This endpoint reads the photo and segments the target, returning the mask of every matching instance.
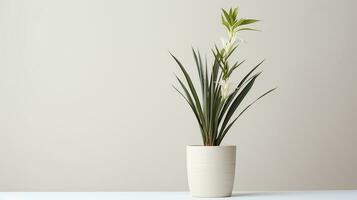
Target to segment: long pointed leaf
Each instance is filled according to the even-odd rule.
[[[199,56],[200,58],[199,51],[197,54],[193,48],[192,49],[192,53],[193,51],[194,58],[196,65],[197,70],[200,80],[201,87],[202,93],[203,96],[204,87],[203,89],[204,84],[203,79],[204,79],[203,74],[203,70],[201,60],[197,57]]]
[[[261,30],[250,28],[241,28],[236,31],[247,31],[245,30],[254,31],[259,31]]]
[[[194,104],[180,91],[173,85],[171,86],[184,98],[191,108],[194,113],[200,128],[203,139],[204,141],[206,138],[206,137],[203,130],[202,123],[201,124],[200,119],[195,108]]]
[[[231,68],[228,73],[228,76],[230,76],[234,70],[246,61],[247,60],[244,60],[239,63],[238,62],[234,64]]]
[[[230,123],[224,131],[222,135],[220,137],[217,142],[218,144],[219,145],[225,136],[226,134],[237,120],[246,110],[260,99],[264,97],[266,95],[270,93],[276,89],[277,88],[272,88],[274,89],[271,89],[266,92],[260,96],[255,100],[247,106],[246,107],[246,108],[242,110],[238,116]]]
[[[170,53],[171,55],[179,66],[185,77],[187,83],[189,87],[194,100],[195,100],[195,103],[198,113],[199,114],[201,119],[203,119],[203,125],[206,126],[206,120],[205,122],[204,117],[201,104],[199,99],[195,88],[189,75],[186,70],[181,63],[175,56]]]
[[[241,87],[252,73],[266,60],[263,60],[259,63],[253,68],[251,70],[240,82],[233,93],[229,96],[225,102],[225,105],[224,105],[221,113],[219,119],[220,122],[221,120],[225,114],[226,111],[237,93]]]
[[[249,81],[249,82],[238,95],[234,100],[231,105],[230,105],[224,120],[221,127],[219,135],[221,136],[222,135],[225,128],[230,119],[234,113],[235,111],[243,100],[252,87],[255,81],[258,76],[256,76]]]
[[[244,25],[246,25],[258,22],[261,20],[251,19],[240,19],[235,25],[236,27]]]

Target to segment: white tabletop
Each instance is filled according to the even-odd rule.
[[[190,197],[189,193],[185,192],[0,192],[0,200],[142,200],[174,200],[197,199]],[[234,193],[232,197],[228,198],[220,198],[218,199],[259,200],[357,200],[357,190],[337,190],[333,191],[305,191],[283,192],[242,192]]]

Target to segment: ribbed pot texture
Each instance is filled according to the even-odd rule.
[[[236,146],[187,146],[187,173],[190,192],[193,197],[227,197],[232,195],[233,186],[234,182],[235,171],[236,153]]]

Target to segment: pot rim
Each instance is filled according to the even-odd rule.
[[[235,147],[236,149],[236,145],[226,145],[212,146],[197,145],[188,145],[185,147],[195,147],[199,148],[197,147],[210,148],[224,148]]]

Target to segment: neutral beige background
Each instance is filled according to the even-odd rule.
[[[263,19],[258,27],[264,31],[240,34],[247,42],[240,47],[240,59],[247,58],[248,62],[240,72],[244,72],[262,59],[268,59],[263,67],[264,73],[246,102],[250,101],[267,89],[278,86],[278,90],[260,102],[243,117],[228,135],[224,143],[238,145],[236,190],[357,189],[357,75],[356,1],[350,0],[295,0],[274,0],[266,1],[250,0],[232,1],[180,0],[90,1],[70,0],[58,1],[36,0],[0,0],[0,191],[124,191],[187,190],[185,163],[185,145],[190,144],[201,144],[200,137],[194,117],[186,104],[170,87],[175,81],[173,74],[179,70],[168,54],[169,50],[178,56],[190,69],[194,69],[190,47],[199,47],[202,52],[210,56],[209,48],[225,34],[220,24],[219,13],[221,7],[240,6],[242,16]],[[237,73],[236,78],[242,77]]]

